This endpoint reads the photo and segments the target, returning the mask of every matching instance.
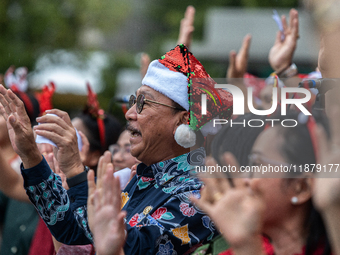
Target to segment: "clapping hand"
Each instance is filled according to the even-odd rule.
[[[122,248],[125,240],[125,225],[124,220],[126,213],[121,211],[121,195],[119,179],[114,177],[114,168],[111,162],[111,153],[106,151],[104,155],[100,158],[97,171],[97,186],[94,181],[94,171],[90,169],[88,176],[89,191],[88,206],[88,213],[89,225],[94,237],[96,249],[98,255],[109,255],[122,254],[123,252]]]
[[[3,87],[3,85],[0,85],[0,112],[4,119],[5,119],[8,131],[12,146],[15,152],[19,155],[22,160],[23,164],[25,168],[30,168],[35,166],[39,164],[42,160],[42,156],[37,147],[34,136],[31,126],[30,120],[26,112],[23,102],[9,89],[8,90]]]
[[[77,137],[75,129],[72,124],[69,116],[66,112],[56,109],[52,110],[48,110],[46,115],[37,118],[37,122],[41,124],[33,128],[36,134],[40,135],[50,140],[57,145],[57,148],[54,148],[54,153],[59,165],[60,170],[65,174],[68,179],[84,171],[83,165],[81,161],[78,145]]]

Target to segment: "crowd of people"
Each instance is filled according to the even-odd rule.
[[[251,105],[245,101],[244,115],[234,115],[236,98],[234,92],[219,87],[190,50],[194,28],[195,7],[189,5],[180,24],[178,45],[158,59],[151,61],[147,54],[142,54],[141,65],[142,83],[135,95],[131,95],[124,125],[101,108],[96,96],[88,84],[88,99],[85,109],[72,120],[67,112],[51,107],[54,85],[45,87],[37,97],[25,92],[27,70],[21,69],[17,78],[12,66],[5,75],[5,87],[0,85],[0,172],[0,220],[3,226],[0,254],[60,255],[77,254],[117,255],[126,254],[238,254],[300,254],[315,255],[340,254],[340,179],[338,173],[339,162],[340,122],[339,90],[335,80],[340,74],[340,55],[337,42],[340,37],[340,21],[333,10],[339,10],[338,1],[328,0],[326,5],[310,0],[306,5],[314,16],[315,24],[321,35],[320,51],[316,71],[310,74],[299,74],[293,58],[299,37],[299,18],[297,9],[290,10],[288,23],[285,16],[281,16],[282,29],[277,33],[275,42],[269,53],[269,63],[274,72],[266,79],[257,78],[247,73],[248,56],[251,45],[251,35],[246,35],[238,52],[230,52],[226,80],[246,95],[250,88],[254,91]],[[241,171],[245,167],[249,169],[290,169],[287,171]],[[212,169],[216,166],[236,171],[197,171],[197,169]],[[322,85],[313,90],[308,85],[317,79]],[[224,125],[215,125],[215,120],[223,117]],[[288,127],[283,124],[287,119],[296,124]],[[280,98],[289,98],[289,103],[280,102]],[[254,122],[263,124],[255,127]],[[261,110],[267,114],[258,115]]]

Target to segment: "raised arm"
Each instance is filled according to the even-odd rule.
[[[244,38],[241,46],[237,54],[233,49],[229,54],[229,63],[226,76],[227,82],[237,86],[241,89],[244,95],[248,94],[247,93],[247,88],[244,82],[243,78],[247,70],[249,56],[249,52],[251,41],[251,35],[247,34]],[[244,106],[245,112],[249,112],[249,110],[247,102],[244,102]]]
[[[180,44],[184,44],[189,48],[190,48],[192,41],[192,37],[194,30],[195,9],[194,7],[190,5],[191,6],[188,6],[185,12],[184,18],[181,21],[179,35],[177,43],[178,45]]]
[[[276,37],[273,47],[270,50],[268,59],[271,67],[278,74],[279,78],[282,78],[286,86],[291,87],[297,87],[301,79],[297,76],[298,72],[293,63],[293,58],[295,50],[297,46],[297,42],[299,38],[299,24],[298,11],[294,9],[291,9],[289,15],[289,25],[284,14],[281,19],[284,31],[284,40],[281,39],[282,33],[281,31],[278,31]]]
[[[0,86],[0,112],[6,122],[10,139],[14,150],[19,155],[22,160],[23,164],[25,168],[30,168],[35,166],[39,164],[42,160],[42,156],[38,149],[37,145],[36,145],[33,132],[29,118],[25,110],[23,102],[10,90],[5,89],[1,84]]]
[[[251,41],[251,35],[249,34],[244,37],[242,45],[238,53],[237,53],[233,50],[230,52],[229,57],[229,65],[227,71],[227,77],[228,79],[235,78],[243,78],[243,77],[247,70],[249,56],[249,52]]]
[[[22,102],[11,90],[7,90],[0,84],[0,112],[6,121],[10,139],[14,150],[22,158],[23,165],[21,169],[24,180],[24,186],[31,202],[33,203],[41,217],[57,240],[67,244],[89,244],[92,240],[92,236],[86,225],[81,224],[87,217],[86,207],[87,197],[87,183],[83,182],[79,184],[67,191],[63,188],[61,178],[53,172],[46,161],[41,154],[36,144],[30,122],[25,110]],[[53,117],[56,123],[51,129],[42,134],[57,144],[59,149],[56,154],[60,169],[70,178],[85,169],[79,164],[80,158],[77,146],[73,144],[76,140],[72,135],[65,115],[61,114],[61,117],[50,116],[44,116],[43,121],[47,122]],[[55,130],[59,135],[59,140],[57,140],[58,134],[47,136]],[[42,128],[48,129],[48,124],[41,124]]]
[[[332,140],[330,143],[322,127],[318,127],[317,134],[318,139],[319,157],[318,164],[327,167],[326,169],[327,173],[321,173],[316,176],[315,181],[313,200],[314,203],[322,215],[324,220],[331,244],[333,254],[340,254],[340,173],[336,166],[339,166],[339,162],[340,152],[339,148],[340,136],[340,130],[339,126],[340,122],[340,107],[334,107],[330,112],[330,117],[332,132]]]

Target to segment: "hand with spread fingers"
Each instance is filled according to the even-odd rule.
[[[54,148],[54,153],[59,165],[60,170],[65,174],[68,179],[84,171],[79,152],[76,132],[67,113],[63,111],[56,109],[46,111],[47,114],[41,117],[37,118],[37,121],[40,125],[33,127],[36,134],[44,137],[50,140],[56,144],[58,148]]]
[[[97,187],[94,181],[94,173],[91,169],[88,175],[89,190],[88,207],[88,217],[91,230],[94,236],[94,240],[96,249],[98,255],[108,255],[123,254],[123,247],[125,239],[125,227],[124,218],[127,214],[121,211],[121,195],[119,179],[114,177],[114,169],[112,164],[109,160],[111,156],[107,151],[100,159],[98,168]]]
[[[188,6],[185,12],[185,16],[184,17],[181,21],[180,27],[179,36],[177,43],[178,45],[180,44],[184,44],[189,48],[190,48],[192,41],[192,37],[194,30],[195,9],[194,7],[190,5],[191,6]]]
[[[103,156],[101,156],[98,162],[97,171],[97,179],[95,183],[95,179],[94,172],[93,170],[89,171],[88,176],[88,197],[87,204],[88,218],[89,226],[91,230],[93,229],[93,225],[95,212],[94,201],[94,197],[96,190],[100,190],[102,189],[104,177],[107,169],[109,169],[113,168],[113,164],[111,162],[111,153],[108,151],[106,151]],[[120,190],[119,193],[120,195]]]
[[[36,144],[33,132],[29,118],[27,114],[23,103],[10,89],[6,89],[0,84],[0,112],[6,122],[11,143],[15,152],[19,155],[22,160],[23,164],[25,168],[30,168],[39,164],[42,160],[42,156]]]
[[[217,227],[229,244],[230,244],[234,254],[262,254],[262,239],[261,235],[262,225],[262,215],[264,211],[264,202],[255,194],[239,179],[238,185],[233,187],[236,179],[228,180],[225,175],[220,173],[215,175],[214,178],[210,177],[202,179],[205,184],[200,199],[192,197],[191,200],[211,217]],[[227,153],[225,157],[231,165],[238,166],[236,159],[231,153]]]
[[[287,25],[286,17],[283,14],[282,19],[281,17],[284,31],[285,38],[282,42],[281,38],[282,32],[278,30],[275,42],[269,53],[269,62],[271,66],[276,73],[280,73],[290,66],[292,63],[293,56],[297,45],[297,41],[299,38],[299,26],[298,11],[294,9],[291,9],[289,15],[289,25]]]
[[[243,77],[247,70],[248,61],[249,57],[249,52],[251,40],[251,35],[249,34],[244,37],[242,45],[238,53],[234,52],[236,51],[231,51],[229,55],[229,64],[227,72],[227,78],[243,78]]]

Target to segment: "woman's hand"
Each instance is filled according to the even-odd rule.
[[[192,202],[194,203],[208,214],[232,248],[235,254],[247,254],[250,250],[252,254],[262,254],[262,239],[261,235],[262,225],[262,216],[264,209],[264,202],[245,185],[244,182],[236,187],[232,187],[232,179],[228,180],[224,174],[219,174],[213,177],[202,179],[205,185],[201,193],[201,199],[191,198]],[[225,157],[230,165],[237,166],[238,168],[238,163],[231,153],[227,153]]]

